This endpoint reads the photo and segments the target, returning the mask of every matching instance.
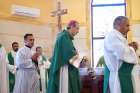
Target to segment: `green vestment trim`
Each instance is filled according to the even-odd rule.
[[[130,64],[130,63],[123,62],[123,63],[119,69],[119,74],[118,72],[120,82],[121,92],[122,93],[134,93],[132,79],[131,73],[133,69],[134,64]],[[108,88],[109,84],[109,78],[110,72],[106,65],[105,64],[104,77],[104,93],[107,93]]]
[[[107,66],[106,65],[105,63],[104,68],[104,84],[103,93],[107,93],[109,85],[109,80],[110,72]]]
[[[14,87],[15,83],[15,75],[9,71],[9,91],[12,92],[13,92]],[[12,65],[14,65],[14,59],[11,52],[9,52],[8,55],[9,64]]]
[[[49,69],[45,69],[45,78],[46,88],[47,90],[48,85],[47,87],[48,83],[47,77],[50,77],[48,76],[49,72],[48,73]],[[42,62],[47,61],[47,60],[46,56],[42,55]]]
[[[132,76],[131,73],[133,69],[134,65],[135,64],[131,64],[124,62],[123,63],[119,70],[119,76],[121,88],[122,93],[134,93],[132,80]]]

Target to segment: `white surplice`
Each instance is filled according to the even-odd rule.
[[[8,68],[8,69],[11,73],[15,74],[16,70],[16,64],[15,66],[16,62],[15,64],[16,60],[16,52],[12,50],[11,53],[14,60],[14,65],[9,64],[8,55],[7,56]]]
[[[69,85],[68,87],[69,82],[68,81],[69,77],[68,79],[68,65],[63,65],[65,66],[61,67],[60,72],[60,80],[59,87],[60,85],[59,89],[59,93],[68,93],[68,89]]]
[[[39,76],[34,63],[33,63],[31,58],[32,56],[32,54],[31,49],[25,46],[24,47],[18,50],[16,57],[16,65],[18,69],[17,73],[16,74],[16,78],[15,85],[13,93],[40,93]]]
[[[133,48],[129,46],[127,41],[125,37],[118,31],[114,29],[114,30],[107,34],[104,41],[104,54],[105,62],[107,66],[110,71],[110,75],[109,82],[110,92],[113,93],[121,93],[120,82],[119,83],[118,71],[123,62],[124,61],[129,63],[136,64],[137,64],[137,57],[135,52]],[[136,68],[135,71],[133,68],[133,72],[137,72]],[[137,83],[140,83],[140,80],[138,79]],[[134,88],[135,91],[138,89]],[[134,92],[136,93],[140,93],[140,92]],[[133,67],[135,68],[136,65]],[[134,75],[133,73],[132,75]],[[134,79],[133,81],[135,81]]]
[[[135,65],[132,71],[132,78],[134,89],[134,93],[140,93],[140,65],[138,64],[136,65]]]
[[[66,63],[62,68],[61,66],[60,73],[60,80],[59,87],[60,85],[59,89],[59,93],[67,93],[69,92],[68,88],[69,90],[69,85],[68,87],[69,83],[69,78],[68,73],[69,69],[68,71],[68,66]],[[79,68],[80,63],[81,61],[81,57],[80,59],[78,55],[77,55],[73,57],[69,60],[69,63],[73,65],[74,67]]]
[[[3,46],[2,48],[1,46],[0,51],[0,93],[8,93],[8,84],[7,80],[8,76],[7,78],[7,71],[8,73],[7,69],[6,56],[6,52]]]
[[[42,89],[42,93],[46,93],[46,89],[48,81],[48,69],[49,69],[51,64],[47,58],[47,57],[43,55],[44,56],[46,60],[45,59],[44,61],[42,56],[39,56],[38,61],[40,73],[41,81]]]

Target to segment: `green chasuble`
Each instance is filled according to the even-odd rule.
[[[9,71],[9,91],[12,92],[13,92],[15,81],[15,75]],[[9,64],[12,65],[14,65],[14,59],[11,52],[9,52],[8,55]]]
[[[134,65],[135,64],[131,64],[129,63],[123,62],[123,63],[119,69],[119,73],[118,74],[120,82],[121,92],[122,93],[134,93],[133,85],[132,81],[132,77],[131,73],[133,69]],[[104,93],[107,93],[108,86],[109,82],[109,78],[110,72],[106,65],[105,64],[104,77]]]
[[[68,69],[69,83],[68,82],[69,89],[69,93],[80,93],[81,85],[80,78],[78,69],[73,66],[74,65],[69,64],[69,60],[74,56],[75,56],[77,52],[76,51],[72,41],[73,39],[73,38],[68,31],[64,30],[64,31],[58,34],[57,39],[55,45],[54,51],[51,64],[49,78],[47,93],[59,93],[59,80],[60,68],[65,65],[67,64],[68,65]]]

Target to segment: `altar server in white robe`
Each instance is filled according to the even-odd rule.
[[[7,78],[8,79],[7,74],[8,70],[7,72],[7,66],[6,57],[6,53],[5,49],[2,45],[1,43],[0,46],[0,93],[8,93],[8,82]]]
[[[123,16],[118,16],[114,21],[114,29],[106,35],[104,43],[104,55],[105,63],[110,72],[109,79],[109,84],[110,92],[113,93],[140,93],[140,88],[137,87],[140,85],[140,79],[138,71],[139,71],[139,66],[137,64],[138,61],[137,60],[136,52],[135,51],[137,50],[138,46],[136,42],[131,42],[133,43],[128,44],[126,37],[129,30],[129,21],[127,17]],[[127,85],[127,87],[121,87],[123,86],[128,82],[126,81],[128,78],[129,77],[124,78],[126,79],[125,82],[121,81],[120,82],[121,77],[120,73],[126,74],[130,75],[131,80],[132,79],[132,87],[128,87],[131,85]],[[123,70],[127,69],[127,65],[132,65],[133,63],[132,71],[131,69],[130,73],[124,73],[120,71]],[[124,63],[128,64],[122,69],[121,67]],[[127,91],[129,92],[125,92],[131,88],[133,89],[130,89],[134,92]],[[131,82],[129,79],[128,81],[130,81]]]
[[[34,43],[34,38],[32,34],[25,34],[24,38],[25,46],[18,50],[20,51],[17,52],[16,59],[16,65],[18,69],[17,71],[15,85],[13,93],[40,93],[39,82],[39,76],[37,71],[35,65],[32,60],[32,55],[31,48],[33,47]]]
[[[48,80],[48,71],[50,67],[51,64],[46,55],[44,54],[43,53],[42,47],[38,46],[37,48],[36,46],[36,53],[38,56],[37,61],[38,59],[38,66],[40,71],[41,83],[42,89],[42,93],[46,93],[47,86]]]

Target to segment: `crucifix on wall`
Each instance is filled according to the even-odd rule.
[[[61,16],[65,14],[67,14],[67,9],[61,9],[61,2],[59,0],[57,3],[57,10],[52,12],[51,11],[52,15],[50,16],[55,17],[56,15],[57,19],[58,23],[57,22],[58,30],[58,31],[62,31],[62,25]]]

